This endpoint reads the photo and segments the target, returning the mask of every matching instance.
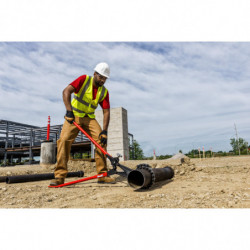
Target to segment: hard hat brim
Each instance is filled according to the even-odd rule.
[[[96,70],[94,71],[101,75],[107,78],[108,78],[110,77],[104,74],[102,74]]]

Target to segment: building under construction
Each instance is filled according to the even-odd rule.
[[[2,166],[7,165],[17,164],[25,161],[27,164],[38,163],[35,159],[40,156],[41,144],[44,141],[48,140],[48,127],[41,127],[5,120],[0,120],[0,163]],[[107,150],[111,155],[115,155],[118,153],[122,155],[122,160],[129,160],[129,152],[133,152],[133,135],[128,132],[128,127],[127,112],[124,108],[120,107],[111,109],[111,116],[109,125]],[[94,145],[86,136],[81,133],[80,132],[71,147],[71,154],[74,158],[74,154],[82,154],[87,158],[94,159]],[[62,127],[62,125],[54,125],[50,127],[49,139],[55,143],[59,139]],[[101,124],[103,123],[103,119],[102,110],[100,110],[95,112],[97,121]],[[80,155],[81,159],[83,155]]]
[[[41,143],[47,139],[47,131],[48,127],[41,127],[5,120],[0,120],[0,160],[2,165],[11,164],[9,165],[20,163],[25,159],[28,164],[35,163],[34,157],[40,156]],[[92,143],[81,133],[79,133],[72,146],[71,152],[74,156],[74,153],[87,153],[89,158],[91,154]],[[62,125],[55,125],[50,127],[49,139],[55,143],[60,136]]]

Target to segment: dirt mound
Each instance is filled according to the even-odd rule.
[[[190,158],[185,155],[181,153],[178,153],[176,154],[169,159],[181,159],[183,158],[186,159],[184,158],[188,159]]]

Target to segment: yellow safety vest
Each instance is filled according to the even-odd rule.
[[[107,90],[104,86],[98,88],[95,101],[94,99],[93,101],[93,77],[91,77],[87,75],[85,80],[80,90],[77,94],[74,94],[74,98],[73,98],[71,103],[73,112],[75,116],[82,117],[84,117],[86,113],[90,118],[95,118],[95,114],[94,114],[96,107],[97,109],[98,104],[104,100],[106,96],[108,91]]]

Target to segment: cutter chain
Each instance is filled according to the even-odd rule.
[[[143,169],[147,171],[151,174],[151,181],[147,186],[142,188],[143,189],[147,189],[151,187],[155,182],[155,175],[152,168],[147,164],[139,164],[138,166],[137,164],[137,169]]]

